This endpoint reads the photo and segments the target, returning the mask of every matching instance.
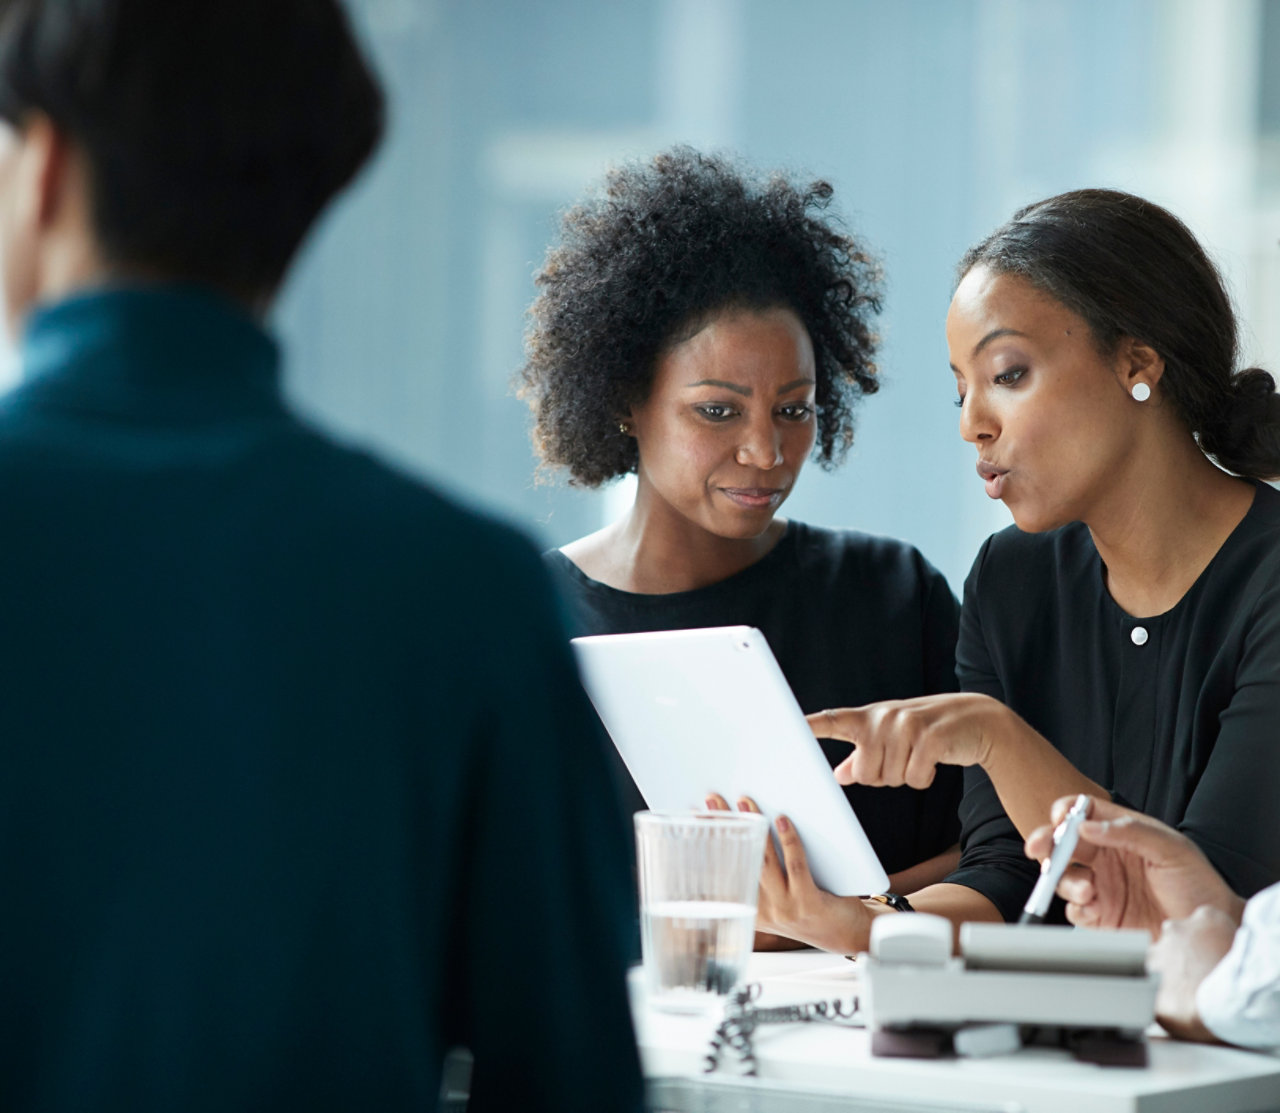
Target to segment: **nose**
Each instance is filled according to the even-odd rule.
[[[781,433],[771,420],[767,422],[755,422],[748,428],[746,437],[740,443],[735,454],[735,459],[738,464],[768,470],[782,464],[783,460]]]
[[[959,425],[959,431],[962,438],[969,443],[978,444],[987,442],[995,438],[999,431],[998,424],[981,391],[970,390],[966,395],[962,404]]]

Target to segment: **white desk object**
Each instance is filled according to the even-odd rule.
[[[643,1067],[658,1096],[654,1109],[827,1111],[908,1109],[1025,1111],[1029,1113],[1249,1113],[1280,1109],[1280,1058],[1232,1049],[1178,1042],[1153,1033],[1147,1068],[1102,1067],[1076,1061],[1066,1052],[1035,1048],[988,1058],[922,1060],[873,1057],[868,1030],[817,1023],[760,1026],[753,1036],[759,1079],[735,1078],[730,1067],[709,1076],[702,1072],[719,1015],[693,1017],[659,1013],[646,1005],[640,980],[633,977],[633,1003]],[[747,977],[762,984],[761,1006],[769,1006],[852,996],[859,988],[858,965],[831,954],[807,951],[753,955]]]
[[[1106,1034],[1093,1040],[1112,1055],[1142,1061],[1144,1032],[1154,1022],[1158,977],[1147,973],[1145,961],[1151,935],[1145,931],[1090,932],[1061,926],[967,923],[960,930],[960,955],[950,955],[952,925],[941,916],[920,915],[876,918],[872,926],[870,955],[860,955],[866,1023],[887,1033],[912,1031],[916,1026],[945,1031],[947,1046],[956,1027],[976,1023],[1010,1023]],[[919,954],[902,944],[930,944]]]

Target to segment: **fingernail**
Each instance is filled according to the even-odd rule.
[[[714,809],[716,804],[715,798],[712,796],[707,796],[704,802],[707,808]]]
[[[785,833],[790,830],[790,826],[789,822],[785,816],[779,816],[776,822],[776,825],[779,832]]]

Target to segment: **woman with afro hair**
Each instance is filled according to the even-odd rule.
[[[519,389],[534,413],[534,442],[545,468],[564,468],[573,484],[594,488],[634,472],[635,500],[623,518],[546,556],[571,606],[575,635],[745,624],[761,628],[806,712],[955,690],[954,656],[958,606],[943,577],[910,545],[857,532],[822,529],[777,517],[809,456],[828,469],[841,461],[852,440],[854,405],[877,388],[873,320],[880,308],[880,274],[873,260],[827,211],[833,189],[824,181],[801,185],[781,175],[760,179],[727,160],[680,147],[609,173],[603,191],[571,209],[538,277]],[[898,892],[943,878],[956,859],[959,770],[941,769],[929,789],[852,786],[845,791]],[[645,805],[619,760],[630,811]],[[849,755],[847,743],[823,742],[833,766]]]

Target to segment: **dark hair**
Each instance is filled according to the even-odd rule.
[[[833,190],[823,181],[800,187],[779,174],[759,181],[730,161],[678,146],[648,162],[615,169],[607,175],[604,192],[574,207],[563,218],[560,246],[552,247],[536,280],[542,291],[531,308],[520,394],[530,402],[535,418],[534,443],[545,464],[567,466],[573,483],[593,487],[637,468],[636,441],[619,433],[619,419],[648,396],[659,355],[720,310],[785,307],[795,312],[808,331],[815,354],[817,429],[815,456],[824,467],[839,461],[852,441],[852,403],[878,388],[871,317],[880,310],[879,268],[825,211]]]
[[[1219,273],[1191,232],[1177,217],[1152,202],[1117,190],[1087,189],[1062,194],[1020,209],[1011,220],[967,252],[959,264],[959,278],[977,265],[1023,277],[1086,320],[1104,352],[1126,335],[1150,346],[1165,360],[1161,389],[1206,452],[1227,470],[1242,476],[1270,478],[1280,475],[1280,402],[1272,375],[1258,367],[1237,371],[1237,323]]]
[[[0,18],[0,116],[20,128],[32,112],[44,113],[86,153],[90,176],[93,226],[107,263],[210,283],[237,295],[255,298],[274,291],[309,227],[329,200],[354,176],[381,138],[384,104],[380,87],[360,54],[339,0],[8,0]]]

